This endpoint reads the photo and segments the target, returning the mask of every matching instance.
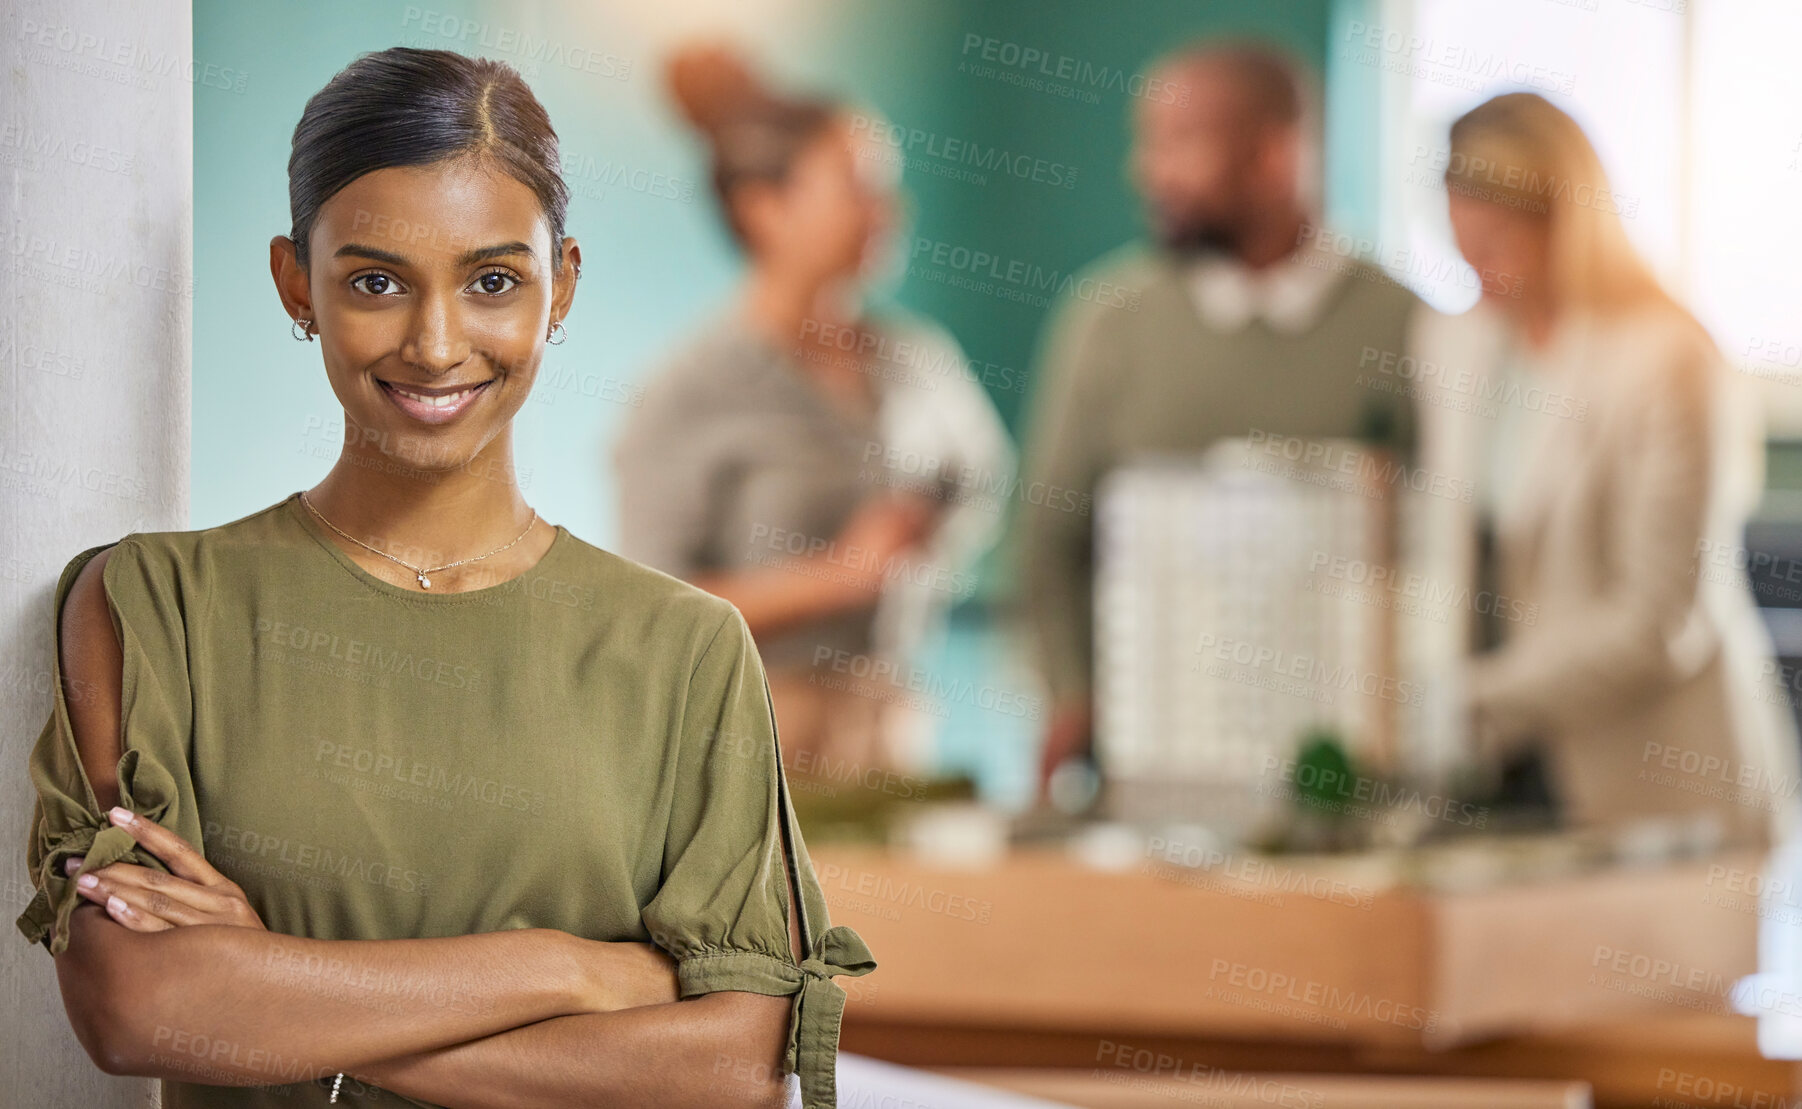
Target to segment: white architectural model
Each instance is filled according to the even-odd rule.
[[[1396,588],[1391,551],[1407,483],[1388,454],[1353,442],[1258,437],[1221,442],[1201,458],[1150,458],[1113,471],[1097,497],[1095,617],[1097,752],[1111,815],[1128,821],[1192,821],[1239,840],[1283,809],[1299,785],[1325,784],[1356,806],[1359,783],[1310,783],[1292,760],[1310,733],[1332,732],[1360,767],[1393,769],[1399,726],[1422,690],[1397,674],[1395,612],[1408,606]]]

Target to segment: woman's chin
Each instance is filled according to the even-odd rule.
[[[433,434],[429,429],[398,427],[368,424],[353,430],[345,445],[344,456],[356,465],[396,473],[411,472],[434,477],[466,467],[479,452],[479,441],[458,427],[455,434]]]

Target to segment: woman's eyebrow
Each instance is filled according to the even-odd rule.
[[[458,265],[465,266],[497,257],[517,254],[532,255],[532,248],[521,240],[506,243],[470,250],[458,258]]]
[[[346,243],[334,252],[334,257],[358,256],[398,266],[406,266],[410,264],[402,255],[363,244]]]
[[[521,240],[469,250],[459,257],[455,263],[459,266],[466,266],[493,258],[517,254],[531,255],[533,249]],[[334,257],[357,256],[402,267],[411,265],[410,261],[402,255],[365,244],[347,243],[334,252]]]

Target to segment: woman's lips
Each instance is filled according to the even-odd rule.
[[[378,383],[391,401],[406,415],[423,423],[442,424],[454,419],[477,399],[493,381],[483,382],[447,392],[444,388],[413,389],[377,379]]]

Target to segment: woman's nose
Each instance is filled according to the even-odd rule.
[[[446,373],[468,359],[469,347],[458,312],[452,304],[436,299],[424,299],[409,323],[408,333],[400,352],[404,360],[428,373],[436,375]]]

